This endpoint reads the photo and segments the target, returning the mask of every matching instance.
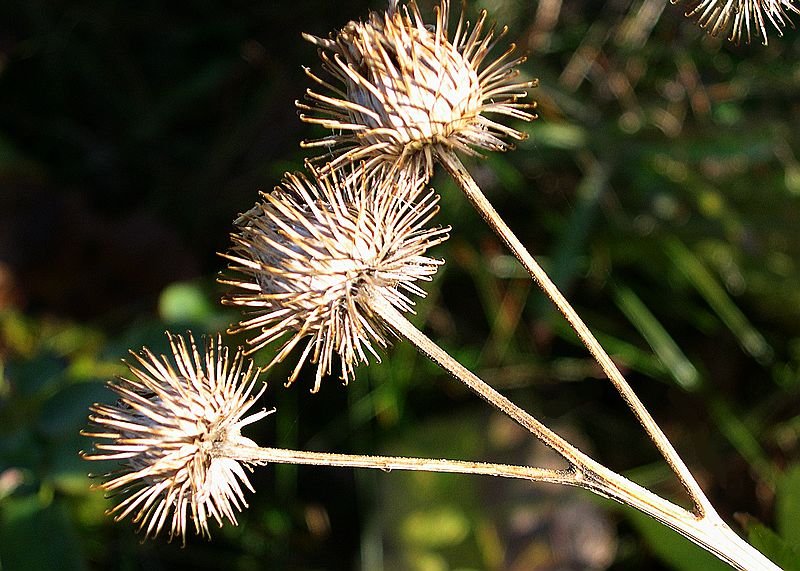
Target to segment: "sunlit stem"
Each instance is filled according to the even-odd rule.
[[[377,469],[388,472],[394,470],[487,475],[570,485],[577,485],[577,479],[574,473],[569,470],[556,470],[513,465],[443,459],[365,455],[358,455],[303,451],[278,448],[245,446],[240,444],[227,443],[215,449],[214,455],[244,462],[294,464]]]
[[[577,313],[545,272],[515,235],[490,203],[456,155],[451,152],[443,151],[438,154],[440,162],[453,177],[487,223],[497,234],[526,269],[535,281],[563,315],[625,401],[680,481],[693,501],[697,514],[715,514],[715,510],[684,462],[606,352]]]
[[[421,332],[384,298],[380,291],[368,289],[362,293],[362,302],[404,339],[458,380],[462,382],[482,398],[517,422],[567,461],[571,468],[559,473],[572,475],[571,481],[561,482],[581,487],[639,510],[675,530],[737,569],[773,571],[780,569],[741,538],[712,509],[699,514],[688,511],[655,494],[611,470],[580,451],[463,366]]]

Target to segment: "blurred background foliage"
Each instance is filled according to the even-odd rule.
[[[254,494],[238,525],[215,530],[213,541],[141,542],[129,522],[116,524],[102,514],[109,502],[89,488],[88,467],[76,454],[89,446],[79,435],[91,403],[112,399],[103,382],[125,370],[120,361],[130,349],[165,350],[164,330],[221,331],[238,317],[218,304],[221,288],[214,283],[235,217],[303,161],[297,141],[320,133],[300,123],[292,106],[309,85],[300,65],[318,66],[314,49],[300,38],[301,30],[322,35],[384,4],[362,0],[131,2],[116,0],[0,2],[0,564],[3,570],[40,569],[457,569],[723,569],[662,527],[578,490],[449,475],[355,472],[332,468],[258,467]],[[593,328],[695,472],[724,518],[790,569],[800,553],[800,279],[800,34],[791,29],[764,45],[737,46],[707,36],[664,0],[487,0],[467,2],[472,19],[485,7],[529,56],[522,73],[538,79],[539,120],[519,127],[531,135],[516,151],[467,164],[479,183]],[[445,176],[432,183],[443,196],[439,224],[453,225],[452,238],[435,253],[447,260],[414,318],[432,337],[510,397],[606,463],[677,501],[685,502],[673,478],[572,333]],[[333,378],[311,396],[309,374],[285,390],[286,366],[273,371],[264,405],[279,410],[247,434],[261,443],[306,449],[553,464],[544,450],[402,343],[345,389]],[[433,2],[419,1],[429,15]]]

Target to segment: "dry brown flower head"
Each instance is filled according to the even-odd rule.
[[[307,147],[327,147],[330,153],[316,158],[326,162],[332,158],[331,168],[337,168],[350,162],[363,160],[368,169],[383,164],[427,174],[431,172],[437,154],[459,151],[476,156],[481,149],[503,151],[513,147],[507,140],[523,140],[527,135],[486,115],[503,115],[528,121],[536,116],[529,112],[536,104],[520,102],[537,81],[519,81],[516,66],[526,59],[513,56],[514,44],[494,59],[487,57],[507,30],[495,33],[494,24],[486,31],[486,11],[482,12],[473,29],[461,13],[453,38],[448,38],[449,0],[442,0],[436,11],[436,22],[432,27],[425,24],[415,2],[381,13],[372,12],[365,22],[351,22],[328,39],[305,35],[306,39],[319,46],[324,68],[334,81],[329,82],[306,70],[307,74],[326,89],[327,93],[307,92],[308,104],[298,102],[302,120],[334,130],[334,134],[318,140],[303,142]]]
[[[252,352],[282,338],[283,343],[270,365],[284,359],[301,340],[307,339],[287,385],[295,380],[307,359],[317,364],[314,392],[318,391],[323,376],[331,373],[335,354],[340,358],[343,382],[347,383],[357,362],[368,362],[368,353],[380,360],[376,349],[387,345],[386,330],[364,302],[364,291],[376,292],[402,311],[411,311],[414,303],[408,294],[426,295],[416,282],[430,280],[442,262],[425,256],[426,249],[447,239],[447,229],[423,227],[438,212],[438,197],[431,193],[420,197],[423,180],[354,174],[345,177],[336,172],[323,176],[311,168],[311,179],[301,174],[287,174],[283,184],[237,220],[238,232],[233,235],[229,269],[239,275],[219,280],[236,288],[223,298],[223,303],[242,307],[247,317],[229,332],[253,331],[258,333],[248,341]]]
[[[207,339],[204,348],[198,349],[191,334],[186,338],[168,335],[172,355],[158,357],[145,348],[140,354],[131,353],[136,361],[128,364],[132,376],[111,381],[108,386],[121,397],[114,405],[94,404],[89,421],[96,428],[81,434],[102,440],[94,443],[94,452],[81,454],[88,460],[118,460],[122,462],[120,469],[105,475],[107,479],[96,487],[124,498],[108,512],[118,521],[130,515],[147,537],[155,536],[165,528],[171,539],[179,535],[184,542],[190,519],[197,534],[209,536],[208,520],[213,517],[221,526],[225,517],[233,524],[237,523],[235,512],[247,506],[242,487],[253,490],[243,467],[237,460],[215,456],[215,447],[223,444],[256,445],[239,433],[242,427],[269,414],[263,411],[244,417],[266,386],[252,396],[258,375],[250,361],[245,365],[241,350],[231,359],[219,335],[215,340]]]
[[[701,27],[707,30],[713,36],[726,32],[730,26],[729,40],[739,45],[744,34],[746,42],[750,43],[753,33],[757,37],[761,37],[765,46],[768,42],[766,23],[770,23],[777,31],[779,35],[783,35],[782,29],[788,25],[793,27],[789,13],[800,14],[800,9],[795,5],[794,0],[701,0],[691,3],[692,7],[686,12],[686,16],[695,19]],[[673,0],[674,4],[681,0]]]

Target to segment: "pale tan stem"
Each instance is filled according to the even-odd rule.
[[[570,465],[570,469],[559,473],[572,475],[572,481],[562,483],[578,486],[637,509],[675,530],[737,569],[773,571],[779,569],[729,528],[712,509],[700,514],[689,512],[618,474],[583,453],[497,391],[458,362],[421,332],[387,301],[379,290],[367,290],[362,293],[362,302],[387,324],[399,336],[409,342],[430,359],[489,403],[529,430],[537,438],[564,458]]]
[[[577,466],[592,460],[543,424],[479,378],[468,369],[459,363],[421,332],[387,301],[381,293],[366,291],[364,295],[366,305],[395,331],[398,335],[411,343],[422,353],[454,377],[466,385],[479,396],[525,428],[546,445],[555,451],[572,465]]]
[[[438,152],[440,162],[453,177],[487,223],[498,235],[567,320],[634,414],[669,465],[691,498],[698,515],[715,514],[715,510],[684,462],[623,376],[612,360],[570,304],[512,231],[490,203],[456,155],[450,151]]]
[[[398,470],[487,475],[569,485],[578,485],[578,480],[572,470],[555,470],[513,465],[443,459],[365,455],[358,455],[303,451],[264,447],[254,447],[227,443],[216,449],[214,455],[244,462],[259,463],[277,463],[377,469],[384,471]]]

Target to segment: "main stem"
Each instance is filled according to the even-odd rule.
[[[779,569],[763,555],[738,536],[712,509],[700,514],[689,512],[616,473],[580,451],[497,391],[458,362],[421,332],[387,301],[380,292],[367,290],[363,294],[362,302],[393,329],[398,335],[411,343],[421,352],[492,405],[524,427],[561,456],[570,464],[570,470],[560,473],[573,475],[573,481],[561,482],[579,486],[637,509],[675,530],[736,568],[745,571],[759,570],[774,571]]]
[[[697,515],[716,514],[715,510],[684,462],[623,376],[612,360],[571,305],[493,207],[454,152],[443,151],[438,153],[439,160],[460,186],[468,198],[484,219],[503,241],[535,281],[563,315],[638,419],[693,501]]]

